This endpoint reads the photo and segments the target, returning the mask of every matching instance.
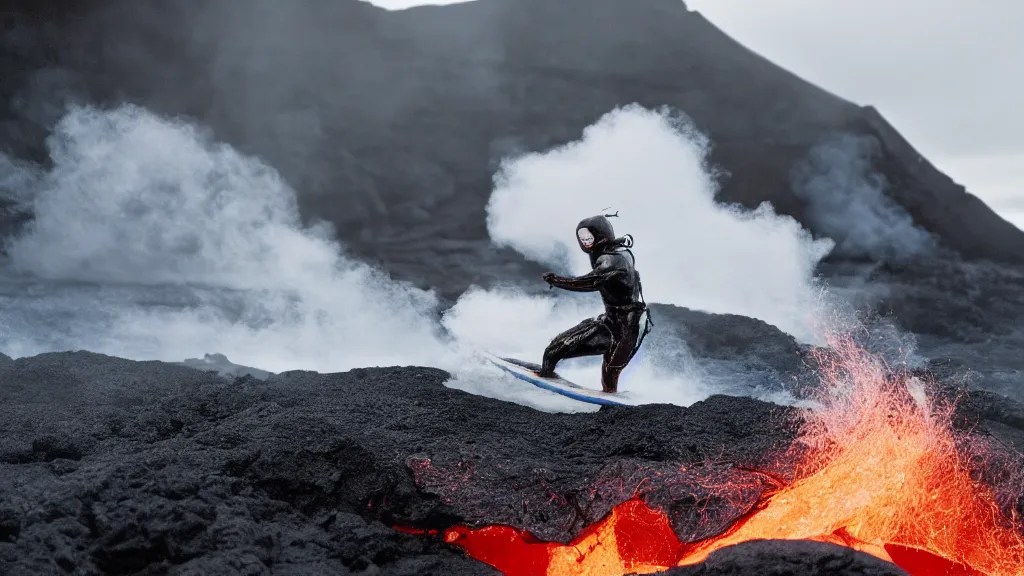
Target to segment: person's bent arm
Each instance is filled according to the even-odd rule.
[[[614,266],[614,259],[606,254],[598,258],[597,265],[592,271],[584,275],[576,277],[569,277],[559,276],[549,272],[544,277],[545,281],[553,286],[570,291],[581,292],[589,292],[596,291],[607,282],[619,275],[625,274],[625,270]]]

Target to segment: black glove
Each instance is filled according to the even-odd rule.
[[[545,272],[542,277],[544,281],[550,284],[552,283],[556,276],[556,274],[552,272]]]

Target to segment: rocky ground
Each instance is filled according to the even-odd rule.
[[[174,364],[131,361],[79,351],[0,361],[0,571],[6,574],[488,574],[494,571],[432,538],[395,532],[393,525],[425,529],[502,523],[525,529],[546,540],[567,542],[619,503],[639,493],[649,505],[665,510],[678,537],[690,541],[720,533],[751,506],[770,483],[753,468],[785,478],[789,473],[776,458],[794,436],[794,409],[741,397],[715,396],[686,408],[664,405],[602,410],[595,414],[549,414],[444,387],[447,373],[422,367],[365,369],[336,374],[300,372],[233,378]],[[741,574],[749,566],[777,566],[786,573],[813,574],[829,565],[842,574],[898,574],[897,570],[841,547],[767,542],[728,549],[678,574]],[[974,393],[962,411],[964,425],[1013,445],[1024,438],[1024,408],[988,393]],[[699,318],[736,340],[752,330],[732,319]],[[735,494],[708,490],[708,479],[735,481]],[[727,356],[730,337],[720,336],[726,343],[704,343],[708,351]],[[675,498],[681,484],[692,497]]]
[[[746,576],[768,574],[790,574],[804,576],[905,576],[906,572],[891,564],[864,553],[835,545],[808,541],[802,542],[752,541],[712,553],[703,565],[673,569],[666,572],[664,576]]]
[[[1024,347],[1024,267],[965,261],[947,257],[920,260],[910,263],[824,264],[820,271],[837,293],[842,295],[857,307],[873,315],[872,322],[887,329],[878,331],[890,339],[898,330],[905,345],[936,374],[974,389],[991,391],[1024,402],[1024,355],[1019,354]]]

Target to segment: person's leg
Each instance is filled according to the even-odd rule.
[[[631,312],[619,321],[611,323],[612,329],[615,333],[614,343],[604,355],[602,366],[602,387],[605,392],[612,393],[617,392],[618,380],[621,373],[628,363],[639,336],[640,328],[640,313]]]
[[[605,354],[611,346],[611,333],[608,327],[599,319],[590,318],[556,336],[547,347],[543,355],[542,366],[539,376],[548,377],[553,376],[556,365],[562,360],[579,357]]]

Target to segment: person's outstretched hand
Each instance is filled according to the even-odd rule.
[[[554,279],[556,276],[556,274],[552,272],[545,272],[542,277],[544,281],[550,284],[551,284]]]

